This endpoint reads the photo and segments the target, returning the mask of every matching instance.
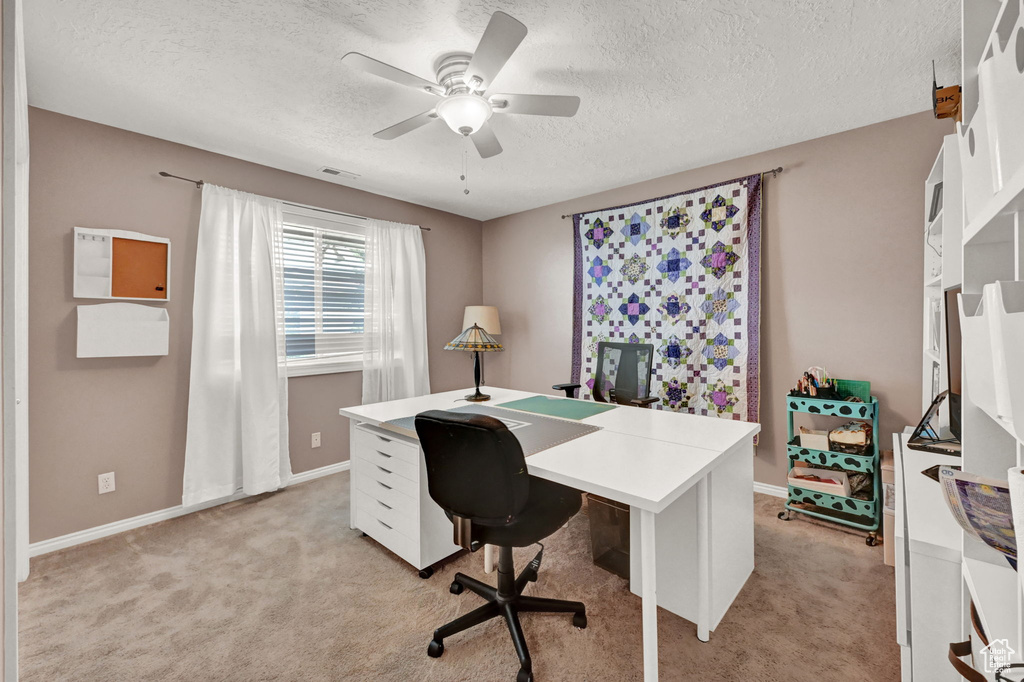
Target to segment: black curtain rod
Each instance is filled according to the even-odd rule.
[[[777,177],[778,173],[782,172],[785,169],[781,166],[776,168],[760,172],[762,176],[766,175],[771,172],[773,178]],[[565,219],[577,214],[588,213],[592,213],[592,212],[605,210],[607,209],[598,209],[590,211],[580,211],[576,213],[572,214],[565,214],[561,215],[561,219]]]
[[[284,201],[282,201],[285,205],[308,209],[330,214],[337,215],[362,220],[369,220],[364,216],[360,216],[307,205]],[[195,184],[197,189],[201,189],[205,183],[203,180],[196,180],[171,174],[161,170],[158,174],[163,177],[173,178]],[[431,228],[427,227],[419,226],[419,229],[426,231],[431,231]]]

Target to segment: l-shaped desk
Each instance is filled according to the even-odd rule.
[[[528,473],[631,506],[631,590],[642,597],[644,680],[658,680],[657,629],[658,605],[697,624],[697,638],[707,641],[753,570],[753,438],[760,430],[759,424],[623,406],[581,420],[602,429],[527,456]],[[409,526],[394,528],[402,518],[394,514],[395,500],[406,500],[395,491],[388,500],[374,500],[390,521],[360,514],[355,498],[367,499],[365,490],[391,491],[394,486],[379,479],[397,472],[413,478],[418,463],[420,487],[425,490],[425,467],[414,440],[380,428],[383,423],[435,409],[452,409],[464,404],[466,389],[374,404],[341,408],[338,413],[352,420],[352,526],[377,537],[369,521],[377,521],[376,531],[395,533],[381,542],[403,542]],[[489,387],[489,406],[538,395],[521,391]],[[416,502],[419,514],[447,519],[424,494]],[[362,462],[367,453],[384,463]],[[416,484],[396,477],[402,486]],[[531,413],[520,412],[526,422]]]

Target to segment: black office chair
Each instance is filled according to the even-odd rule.
[[[512,548],[534,545],[557,530],[581,509],[581,493],[571,488],[529,475],[520,443],[501,421],[489,416],[433,410],[416,415],[415,426],[425,457],[429,495],[453,521],[455,543],[473,552],[488,543],[499,547],[497,588],[459,573],[454,576],[450,591],[458,595],[466,588],[487,600],[486,604],[435,630],[427,654],[434,658],[442,656],[445,638],[499,616],[505,618],[521,665],[516,682],[532,682],[532,664],[518,615],[522,612],[551,612],[572,613],[574,626],[585,629],[587,623],[584,603],[521,595],[526,584],[537,580],[544,547],[517,578],[515,574]]]
[[[659,400],[656,396],[649,395],[654,349],[652,344],[641,344],[598,342],[597,365],[591,394],[595,401],[631,405],[648,408]],[[573,398],[576,390],[581,388],[580,384],[574,383],[554,384],[551,389],[565,391],[566,397]]]

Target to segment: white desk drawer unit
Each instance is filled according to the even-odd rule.
[[[426,578],[433,573],[432,565],[461,549],[452,542],[452,523],[428,495],[424,461],[417,441],[367,424],[357,424],[351,430],[351,527],[359,529],[407,562],[420,569],[420,576]]]

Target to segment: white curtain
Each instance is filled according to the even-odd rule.
[[[193,313],[193,332],[183,504],[189,506],[232,495],[240,488],[249,495],[274,490],[286,485],[292,474],[288,450],[287,381],[283,315],[283,222],[280,201],[205,184],[203,192],[197,251]]]
[[[362,380],[362,403],[366,404],[422,395],[430,393],[427,357],[425,255],[420,227],[384,221],[369,220],[366,227],[364,358]]]

